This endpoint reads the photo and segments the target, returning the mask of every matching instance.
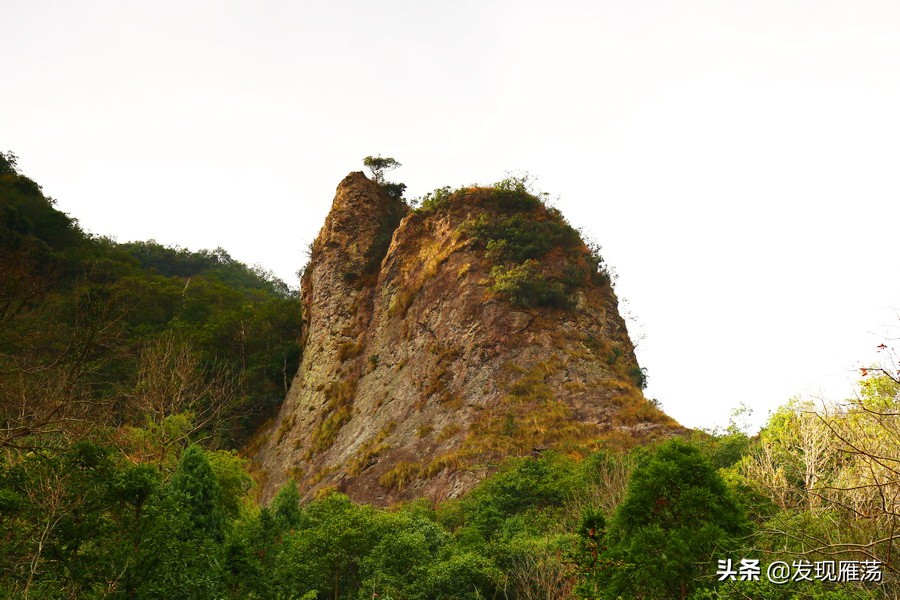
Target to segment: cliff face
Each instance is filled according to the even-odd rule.
[[[601,436],[643,437],[678,427],[643,398],[638,386],[641,376],[614,293],[587,248],[559,214],[522,191],[471,188],[433,198],[424,209],[413,212],[361,173],[351,173],[341,183],[302,280],[304,354],[301,366],[275,423],[262,433],[254,459],[263,476],[262,496],[267,500],[288,478],[295,478],[307,498],[335,488],[357,500],[385,505],[400,499],[422,496],[440,499],[462,495],[506,456],[526,454],[550,447],[572,450],[591,446]]]

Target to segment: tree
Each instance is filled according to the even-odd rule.
[[[756,543],[769,546],[787,556],[823,556],[830,559],[878,560],[884,570],[896,577],[900,571],[895,555],[900,535],[900,385],[897,375],[891,368],[864,369],[858,397],[841,406],[825,404],[818,408],[809,403],[791,402],[774,413],[760,434],[756,451],[737,465],[739,479],[780,509],[767,522]]]
[[[170,484],[173,490],[180,495],[180,499],[188,511],[195,533],[220,541],[224,538],[225,516],[223,511],[220,485],[203,450],[197,446],[190,446],[183,453],[177,469],[173,475]]]
[[[18,157],[11,151],[5,153],[0,151],[0,175],[5,175],[10,174],[14,175],[18,173],[17,166]]]
[[[187,343],[172,334],[167,334],[144,348],[139,359],[136,385],[128,400],[129,408],[143,428],[136,430],[145,457],[163,463],[170,457],[173,451],[179,451],[202,432],[208,437],[213,436],[217,429],[226,429],[240,397],[237,378],[225,368],[216,364],[205,366]]]
[[[377,546],[378,542],[387,532],[388,523],[384,515],[372,507],[353,504],[347,497],[339,494],[333,494],[311,503],[304,510],[301,526],[295,533],[284,535],[284,544],[270,575],[275,587],[273,596],[294,597],[312,590],[317,590],[322,598],[338,599],[356,597],[361,582],[360,563]]]
[[[302,512],[300,506],[300,495],[295,481],[291,480],[280,488],[272,502],[270,509],[274,520],[281,532],[286,532],[299,527],[302,517]]]
[[[381,184],[385,184],[384,177],[385,172],[395,169],[403,165],[393,158],[387,157],[381,157],[380,155],[376,157],[368,156],[363,159],[363,163],[371,172],[375,183]]]
[[[604,577],[608,596],[667,598],[685,599],[698,586],[698,582],[714,573],[711,564],[716,552],[725,554],[738,536],[745,532],[745,518],[722,479],[697,448],[680,440],[672,440],[662,444],[636,467],[628,487],[626,497],[613,516],[606,539],[608,548],[604,557],[611,566]]]

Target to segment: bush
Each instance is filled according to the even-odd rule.
[[[697,448],[679,440],[671,440],[661,445],[638,465],[632,474],[625,499],[613,515],[606,540],[608,549],[604,556],[613,567],[603,576],[608,596],[668,598],[685,598],[704,577],[714,572],[714,553],[725,555],[735,544],[734,540],[746,531],[746,520],[723,480]]]
[[[629,370],[629,375],[632,379],[637,387],[642,390],[646,389],[648,384],[648,380],[647,369],[636,366]]]
[[[579,482],[579,477],[570,460],[550,453],[538,458],[512,459],[507,462],[505,469],[480,484],[461,501],[459,507],[460,513],[455,515],[452,507],[440,515],[443,520],[470,528],[485,539],[490,539],[504,528],[504,523],[522,514],[528,514],[530,522],[534,523],[536,513],[543,510],[561,507],[572,494]]]
[[[15,175],[18,173],[17,164],[17,156],[11,151],[7,152],[0,152],[0,175]]]
[[[582,247],[579,234],[573,228],[563,221],[551,220],[538,220],[522,214],[515,214],[510,216],[490,219],[484,214],[472,225],[472,235],[489,249],[493,247],[499,249],[497,259],[504,261],[511,261],[519,263],[529,259],[537,259],[541,258],[557,247],[566,250]]]
[[[426,194],[417,200],[419,206],[418,210],[422,213],[431,213],[448,206],[454,194],[448,185],[444,187],[435,189],[435,190]]]
[[[404,183],[386,182],[382,184],[382,187],[389,197],[397,199],[402,199],[404,193],[407,187]]]
[[[534,193],[527,175],[523,177],[509,177],[488,188],[463,188],[453,191],[448,187],[438,188],[419,199],[418,214],[427,214],[446,209],[455,201],[470,210],[474,209],[477,217],[468,219],[460,227],[460,232],[472,240],[474,246],[485,251],[493,280],[491,290],[522,306],[572,309],[571,291],[590,283],[608,284],[610,279],[597,245],[586,246],[579,232],[568,223],[557,209],[547,206],[542,198]]]
[[[530,177],[527,173],[521,176],[510,176],[498,182],[493,185],[492,202],[495,208],[506,211],[533,211],[544,205],[543,201],[533,193]]]
[[[520,265],[509,267],[498,265],[491,270],[491,275],[494,281],[490,288],[494,292],[506,296],[511,300],[523,306],[530,307],[540,307],[569,308],[572,303],[561,283],[549,280],[542,274],[534,261],[529,260]]]

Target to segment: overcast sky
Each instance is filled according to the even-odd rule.
[[[18,153],[20,167],[90,232],[128,240],[152,239],[193,249],[223,247],[239,260],[269,268],[294,286],[306,247],[322,225],[338,182],[370,153],[393,157],[404,164],[391,178],[408,183],[408,198],[441,186],[496,182],[509,170],[528,170],[571,222],[595,238],[619,276],[616,289],[651,382],[647,393],[687,427],[726,425],[730,410],[742,402],[754,408],[756,423],[795,394],[839,399],[851,394],[858,367],[876,360],[875,348],[898,318],[897,233],[900,211],[900,2],[852,0],[760,1],[346,2],[1,0],[0,149]]]

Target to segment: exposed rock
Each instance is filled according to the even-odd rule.
[[[337,488],[357,500],[383,505],[411,497],[454,498],[466,492],[508,455],[525,455],[551,448],[571,451],[591,447],[603,436],[645,437],[673,430],[678,426],[644,399],[636,382],[641,374],[609,280],[599,273],[588,249],[556,213],[522,192],[475,188],[460,191],[425,210],[413,211],[360,173],[351,173],[340,183],[329,215],[315,243],[302,281],[304,353],[301,366],[275,423],[261,434],[255,462],[263,477],[262,496],[267,500],[288,478],[296,478],[306,498]],[[527,247],[494,271],[510,248],[499,243],[485,244],[483,231],[525,223],[529,228],[551,224],[568,246],[547,250]],[[516,281],[550,281],[549,292],[531,303],[496,285],[505,272]]]

